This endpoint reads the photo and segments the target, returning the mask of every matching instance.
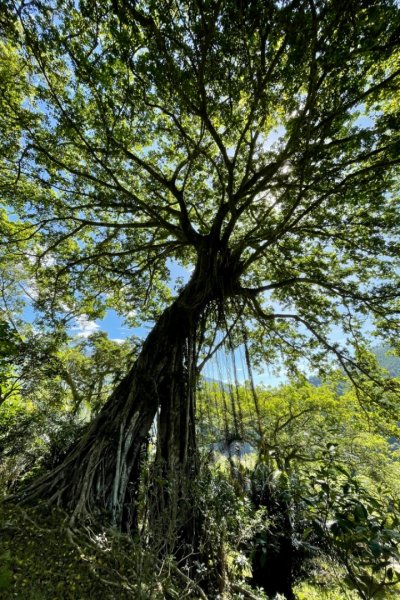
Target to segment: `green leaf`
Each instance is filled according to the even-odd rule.
[[[10,588],[12,584],[13,578],[13,574],[11,570],[7,567],[5,566],[1,566],[0,569],[0,590],[6,590]]]
[[[373,555],[373,556],[377,558],[381,556],[382,552],[382,547],[378,541],[376,540],[370,540],[368,543],[368,545]]]
[[[356,521],[361,522],[368,518],[368,512],[366,508],[361,502],[357,502],[356,506],[354,508],[353,513],[356,520]]]

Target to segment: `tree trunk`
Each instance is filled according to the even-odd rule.
[[[292,500],[284,497],[284,488],[280,489],[267,483],[263,488],[261,493],[257,492],[253,493],[253,501],[256,507],[265,507],[267,511],[267,516],[270,522],[262,537],[263,545],[257,544],[252,557],[252,584],[263,588],[269,598],[274,598],[278,594],[282,594],[288,600],[295,600],[293,589],[297,569],[302,558],[301,553],[294,547],[294,532],[292,512]],[[259,539],[258,534],[255,539]]]
[[[82,437],[60,465],[28,486],[21,494],[22,500],[29,501],[42,498],[72,511],[72,520],[94,513],[103,513],[117,526],[121,526],[124,515],[126,520],[129,510],[123,505],[132,501],[132,478],[138,479],[140,450],[146,442],[150,428],[160,406],[157,456],[156,465],[171,485],[164,488],[161,509],[170,511],[174,492],[173,478],[180,473],[191,474],[195,449],[194,436],[194,379],[193,348],[197,325],[205,308],[215,297],[216,291],[210,277],[209,270],[200,263],[189,282],[171,306],[165,310],[146,340],[136,362],[129,373],[120,383]]]
[[[137,526],[137,513],[135,507],[140,486],[142,450],[148,447],[149,432],[158,412],[157,448],[150,488],[147,492],[143,523],[150,539],[160,553],[173,552],[183,558],[197,548],[197,520],[193,505],[192,486],[196,473],[195,416],[196,352],[195,345],[199,325],[208,306],[216,300],[221,304],[234,292],[240,268],[232,259],[229,250],[205,248],[199,254],[198,263],[191,279],[170,307],[165,310],[148,336],[137,360],[128,374],[120,383],[82,437],[59,466],[33,482],[19,494],[20,500],[26,502],[44,499],[71,512],[71,521],[84,519],[89,515],[102,516],[108,522],[133,533]]]
[[[183,557],[185,553],[185,547],[190,545],[191,551],[196,545],[196,516],[192,486],[197,472],[197,458],[195,438],[195,390],[196,380],[195,347],[195,331],[192,331],[186,340],[186,344],[176,348],[171,358],[171,378],[167,386],[168,396],[161,399],[157,428],[157,446],[152,475],[152,483],[148,493],[149,501],[149,529],[156,538],[162,541],[162,552],[171,553],[179,546]]]

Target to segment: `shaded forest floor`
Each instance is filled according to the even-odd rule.
[[[203,599],[210,598],[202,593],[195,582],[191,582],[173,561],[160,563],[154,556],[139,549],[139,545],[126,536],[107,529],[99,530],[89,526],[75,530],[69,529],[67,515],[56,509],[49,509],[46,505],[22,508],[12,504],[0,504],[0,599],[5,600],[159,600]],[[339,590],[325,589],[310,584],[297,589],[299,600],[337,600],[350,597],[342,595]],[[266,596],[242,584],[233,586],[222,595],[215,594],[209,597],[227,600],[262,600]]]
[[[179,589],[164,575],[156,576],[155,565],[150,556],[138,552],[130,538],[112,532],[100,533],[88,527],[73,532],[67,525],[66,515],[56,510],[50,510],[44,505],[36,509],[3,504],[0,508],[0,599],[35,600],[106,600],[179,598]]]
[[[182,572],[172,559],[160,562],[149,552],[144,552],[134,540],[113,530],[86,526],[72,531],[68,525],[67,515],[56,509],[50,509],[44,504],[38,507],[22,507],[11,504],[0,504],[0,600],[162,600],[207,598],[199,586]],[[248,598],[260,599],[265,597],[243,588],[243,593],[230,593],[224,597],[231,599]]]

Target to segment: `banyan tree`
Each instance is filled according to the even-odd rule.
[[[135,499],[141,478],[141,458],[152,424],[156,421],[155,482],[147,501],[172,523],[182,515],[189,495],[183,482],[195,480],[197,468],[195,390],[201,367],[227,339],[230,347],[245,346],[246,361],[275,360],[292,367],[302,357],[317,366],[336,362],[356,386],[378,379],[359,343],[364,323],[385,335],[386,343],[396,343],[398,304],[399,211],[397,206],[399,155],[400,9],[394,0],[362,3],[328,0],[138,0],[56,0],[35,2],[6,2],[1,24],[2,129],[1,198],[6,210],[13,213],[12,228],[4,227],[7,252],[29,256],[36,269],[37,305],[51,319],[61,320],[67,311],[79,310],[93,318],[105,307],[113,307],[133,324],[146,321],[154,324],[135,363],[63,462],[22,491],[25,499],[43,498],[67,509],[77,518],[104,510],[115,525],[133,528]],[[188,277],[172,290],[169,273],[178,266]]]

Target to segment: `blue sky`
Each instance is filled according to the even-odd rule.
[[[108,310],[104,318],[94,321],[84,317],[78,318],[71,328],[71,334],[84,337],[95,331],[105,331],[111,339],[121,341],[133,334],[141,338],[145,338],[151,329],[152,323],[144,324],[136,329],[128,327],[121,316],[114,310]],[[275,374],[266,366],[262,375],[256,372],[252,373],[257,383],[262,383],[266,385],[276,385],[283,381],[283,377]],[[264,141],[264,148],[272,148],[284,136],[285,130],[281,125],[271,131]],[[187,280],[190,274],[188,270],[174,263],[169,263],[171,275],[171,289],[178,276]],[[363,106],[353,109],[357,117],[354,125],[361,127],[371,127],[373,123],[363,115]],[[246,368],[243,364],[243,359],[239,351],[235,359],[237,376],[239,380],[246,377]],[[220,379],[223,375],[216,372],[221,369],[217,366],[217,361],[210,361],[206,368],[206,375],[212,378]],[[23,315],[26,320],[31,321],[34,317],[32,309],[28,303]],[[343,343],[342,332],[333,330],[331,340]],[[229,365],[230,359],[219,358],[220,363],[226,362],[223,371],[227,372],[233,369],[233,365]],[[9,218],[13,221],[16,217],[9,209]]]
[[[86,337],[96,331],[105,331],[110,339],[121,342],[128,337],[134,335],[145,339],[152,327],[152,323],[144,323],[139,327],[133,328],[128,326],[120,315],[114,309],[109,309],[103,319],[92,320],[84,316],[78,318],[71,325],[70,332],[71,336]],[[217,357],[209,361],[204,369],[204,375],[212,379],[234,382],[235,370],[237,379],[240,383],[249,378],[243,352],[239,349],[233,356],[225,356],[221,350]],[[261,375],[254,370],[253,375],[255,383],[270,386],[276,386],[283,382],[285,377],[275,375],[270,367],[266,366]],[[177,264],[169,263],[171,277],[170,286],[172,290],[177,278],[182,277],[186,282],[190,276],[190,271]],[[22,316],[25,321],[32,322],[35,316],[32,306],[27,297],[27,303]],[[29,291],[34,295],[34,288]]]
[[[115,310],[109,309],[103,319],[92,320],[84,316],[79,317],[71,326],[70,331],[71,335],[79,337],[87,337],[95,331],[105,331],[110,339],[121,342],[129,336],[135,335],[143,339],[147,336],[153,325],[152,323],[144,323],[139,327],[133,328],[128,326],[123,318]],[[243,349],[238,349],[233,356],[225,355],[223,351],[219,352],[217,357],[209,361],[205,367],[203,375],[211,379],[233,382],[236,377],[239,383],[249,378],[248,371],[244,357]],[[255,383],[267,386],[276,386],[288,379],[282,374],[277,374],[270,365],[265,365],[261,373],[253,369],[253,376]],[[169,266],[170,274],[170,286],[172,291],[178,277],[188,280],[190,276],[189,270],[175,263],[170,262]],[[330,340],[343,346],[345,342],[342,331],[338,327],[332,329]],[[33,321],[35,315],[28,300],[23,316],[26,321]],[[34,286],[31,291],[34,296]],[[308,370],[305,363],[303,367]],[[368,330],[367,325],[364,331]]]

